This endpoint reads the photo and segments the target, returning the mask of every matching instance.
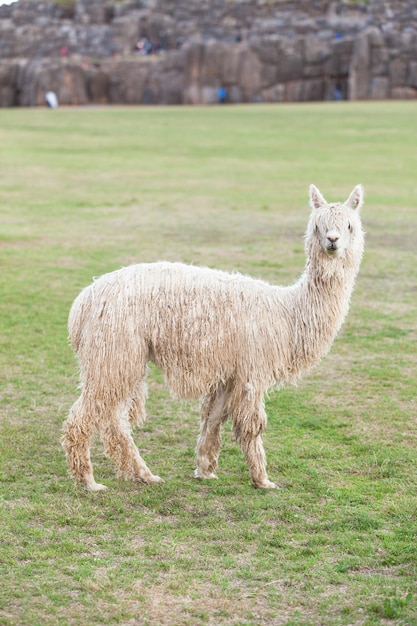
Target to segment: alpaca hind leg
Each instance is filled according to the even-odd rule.
[[[147,484],[164,482],[159,476],[153,475],[142,458],[135,444],[131,435],[131,414],[129,413],[131,406],[131,402],[121,402],[113,414],[110,419],[100,425],[100,435],[107,454],[113,461],[117,467],[119,474],[134,480],[139,480]]]
[[[276,488],[276,484],[269,480],[266,469],[266,458],[261,435],[265,428],[266,424],[267,418],[263,402],[263,397],[256,393],[252,385],[248,384],[243,388],[235,390],[232,399],[232,405],[231,409],[233,424],[233,430],[236,438],[240,445],[246,460],[252,481],[257,488],[268,489]]]
[[[131,402],[129,410],[129,422],[132,427],[136,424],[143,425],[146,420],[146,411],[145,406],[147,395],[147,386],[145,380],[141,380],[135,385],[133,393],[131,398]]]
[[[226,404],[228,395],[226,389],[222,388],[214,393],[205,397],[202,403],[201,414],[201,421],[200,434],[198,438],[196,452],[196,468],[194,474],[195,478],[217,478],[215,471],[217,467],[219,454],[221,446],[221,428],[228,417]]]
[[[90,456],[90,447],[92,437],[97,427],[95,413],[92,409],[87,400],[82,394],[72,407],[69,415],[64,424],[61,442],[65,451],[70,472],[77,481],[84,484],[87,489],[93,491],[99,491],[108,489],[103,485],[95,482]]]

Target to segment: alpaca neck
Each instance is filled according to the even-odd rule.
[[[307,268],[304,274],[299,281],[300,301],[304,304],[304,308],[299,311],[300,315],[311,328],[316,331],[328,332],[333,337],[340,327],[347,313],[351,295],[353,290],[355,274],[349,275],[345,272],[341,274],[334,273],[326,278],[315,272],[311,268]]]
[[[293,352],[292,359],[295,366],[294,373],[296,377],[305,370],[317,363],[328,351],[347,314],[351,295],[354,286],[356,271],[343,265],[343,260],[335,259],[336,266],[332,267],[332,272],[323,273],[322,268],[318,269],[314,264],[308,262],[304,273],[294,287],[295,293],[295,305],[292,318]]]

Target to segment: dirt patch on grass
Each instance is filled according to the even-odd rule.
[[[143,605],[137,608],[138,616],[127,623],[132,626],[149,626],[154,623],[163,626],[194,626],[198,624],[233,626],[244,623],[268,626],[276,626],[287,623],[292,611],[280,608],[279,615],[269,605],[267,593],[263,593],[262,589],[255,591],[236,589],[221,594],[218,587],[209,583],[204,583],[196,581],[185,591],[175,590],[165,583],[148,586],[142,581],[136,581],[134,587],[136,591],[143,599]]]

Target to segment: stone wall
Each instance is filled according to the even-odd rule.
[[[417,6],[414,0],[371,1],[365,4],[322,0],[288,2],[280,0],[134,0],[114,3],[110,0],[75,0],[64,5],[55,5],[48,1],[20,0],[14,4],[0,6],[0,106],[23,106],[44,105],[46,91],[55,91],[61,104],[115,103],[128,104],[197,104],[218,102],[218,87],[225,87],[229,103],[327,100],[336,98],[353,99],[412,98],[417,97]],[[152,42],[152,54],[139,54],[135,48],[138,41]]]

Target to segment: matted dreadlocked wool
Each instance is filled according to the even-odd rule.
[[[327,203],[317,188],[310,185],[311,214],[305,237],[306,267],[299,280],[291,286],[275,286],[246,276],[176,263],[163,262],[132,265],[102,276],[82,291],[73,304],[69,318],[69,338],[80,365],[81,395],[72,407],[64,426],[63,443],[72,475],[89,489],[100,490],[106,487],[95,482],[90,457],[90,442],[95,431],[99,432],[106,451],[123,475],[146,483],[161,482],[160,478],[152,474],[140,455],[131,435],[132,425],[145,421],[146,381],[147,363],[151,361],[162,370],[171,392],[179,398],[202,398],[201,425],[197,446],[196,478],[214,478],[221,444],[221,427],[228,418],[232,419],[233,430],[245,456],[254,486],[273,489],[276,485],[268,479],[261,435],[266,425],[264,395],[271,387],[293,383],[327,353],[346,316],[364,248],[364,236],[359,215],[363,200],[362,186],[356,186],[345,203]]]

